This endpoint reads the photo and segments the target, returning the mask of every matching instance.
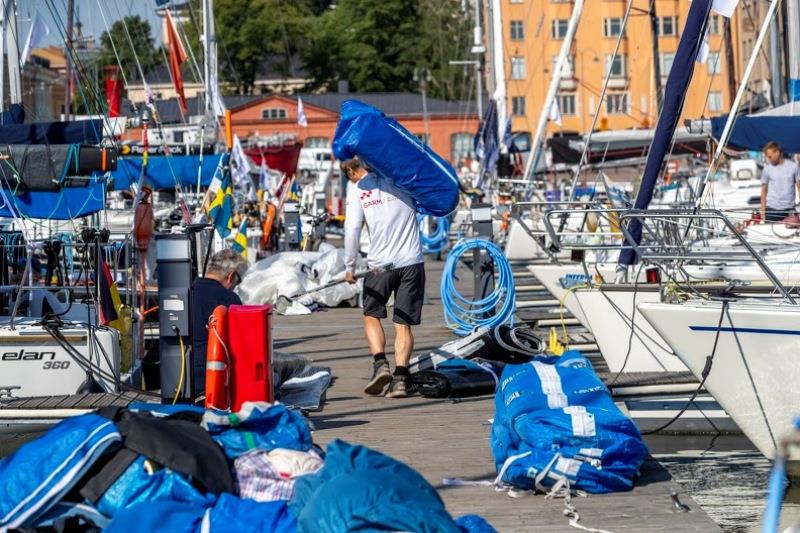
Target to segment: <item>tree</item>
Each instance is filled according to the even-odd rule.
[[[118,55],[121,68],[128,72],[134,72],[140,77],[138,63],[145,74],[162,60],[156,47],[149,22],[137,15],[125,17],[113,23],[110,29],[102,34],[100,40],[100,53],[97,59],[99,72],[102,73],[105,66],[118,64],[117,58],[114,52],[115,47]]]
[[[216,37],[218,44],[218,62],[221,79],[235,87],[237,93],[249,95],[253,91],[258,71],[264,61],[275,61],[281,73],[289,77],[303,65],[294,62],[295,57],[303,54],[307,45],[313,6],[310,0],[303,2],[289,2],[281,0],[216,0],[214,5]],[[200,0],[190,0],[191,12],[198,14],[192,17],[194,23],[184,25],[186,36],[199,61],[203,60],[200,39],[202,18]]]
[[[460,0],[384,0],[380,2],[369,0],[341,0],[335,8],[327,11],[314,21],[311,43],[304,58],[313,80],[310,89],[323,88],[334,89],[339,79],[346,79],[355,91],[419,91],[419,82],[413,80],[415,69],[421,76],[427,69],[431,74],[432,80],[428,87],[429,95],[452,99],[463,98],[466,94],[466,79],[471,76],[461,67],[450,65],[448,61],[465,58],[469,51],[472,23],[468,15],[460,11]]]

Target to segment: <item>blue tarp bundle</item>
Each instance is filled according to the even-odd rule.
[[[157,190],[174,190],[177,182],[181,187],[197,187],[198,168],[201,168],[200,179],[200,185],[206,187],[210,184],[220,165],[220,161],[224,154],[203,155],[201,167],[200,165],[200,155],[149,156],[147,164],[146,184]],[[130,188],[131,184],[138,183],[142,169],[142,156],[125,156],[118,159],[116,170],[111,172],[112,180],[110,184],[111,190],[125,190]]]
[[[4,186],[0,200],[0,217],[12,217],[17,216],[53,220],[68,220],[85,216],[103,210],[105,203],[106,179],[98,174],[94,174],[86,186],[74,187],[64,187],[57,192],[49,191],[30,191],[17,195]]]
[[[259,532],[292,533],[298,531],[395,531],[453,533],[496,533],[488,523],[473,514],[454,522],[435,490],[422,476],[408,466],[378,452],[339,441],[330,444],[322,471],[296,478],[293,502],[285,500],[258,502],[224,492],[218,496],[206,491],[190,478],[139,455],[110,484],[97,500],[76,501],[64,495],[82,492],[91,467],[99,465],[103,471],[112,464],[97,461],[115,457],[123,443],[115,423],[94,413],[67,419],[0,462],[0,475],[5,489],[0,494],[0,531],[8,527],[34,527],[53,524],[66,517],[76,517],[112,533],[155,532]],[[279,404],[246,403],[238,413],[204,412],[202,423],[230,459],[252,448],[307,450],[312,446],[309,430],[302,416]],[[137,411],[152,411],[154,416],[179,416],[197,419],[197,409],[191,406],[166,409],[137,404]]]
[[[451,165],[396,121],[375,108],[356,100],[348,100],[342,103],[340,115],[333,141],[333,151],[336,158],[343,161],[357,156],[379,175],[392,181],[395,185],[408,193],[415,201],[418,213],[444,217],[456,209],[459,198],[459,182],[455,171]]]
[[[574,488],[596,493],[630,490],[640,467],[648,453],[637,427],[615,405],[609,392],[594,371],[589,361],[578,352],[570,351],[560,357],[540,358],[532,363],[506,366],[500,381],[500,388],[495,399],[496,411],[491,433],[492,449],[499,477],[505,483],[521,489],[547,490],[564,478]]]

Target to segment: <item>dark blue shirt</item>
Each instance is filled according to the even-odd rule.
[[[242,303],[238,295],[231,290],[225,288],[218,281],[208,278],[197,278],[193,284],[192,291],[192,307],[191,311],[192,329],[192,342],[194,357],[194,388],[197,394],[205,392],[206,355],[208,340],[207,323],[215,308],[220,305],[228,306]]]

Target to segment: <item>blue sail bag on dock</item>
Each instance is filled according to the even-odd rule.
[[[456,209],[459,199],[459,182],[455,171],[451,165],[396,121],[377,109],[357,100],[350,99],[342,103],[340,115],[333,141],[333,151],[336,158],[343,161],[357,156],[381,177],[391,180],[396,186],[409,194],[415,202],[417,211],[424,215],[445,216]]]
[[[100,456],[119,445],[122,438],[114,423],[96,414],[91,413],[66,419],[55,426],[44,435],[20,448],[0,462],[0,477],[3,481],[3,489],[0,495],[0,530],[36,525],[37,520],[60,500],[85,474]]]
[[[603,493],[630,490],[640,467],[649,453],[635,424],[618,409],[607,389],[594,371],[589,361],[578,352],[570,351],[560,357],[542,358],[529,364],[507,365],[500,379],[500,387],[495,398],[496,411],[491,433],[491,446],[500,480],[516,488],[546,490],[560,483],[593,493]]]

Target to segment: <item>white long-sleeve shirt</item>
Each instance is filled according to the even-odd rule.
[[[415,208],[411,198],[387,179],[379,178],[374,174],[369,173],[356,183],[348,182],[345,227],[345,262],[348,271],[354,271],[359,249],[362,226],[366,223],[370,239],[370,246],[367,261],[370,268],[379,268],[391,264],[395,269],[424,262]]]

